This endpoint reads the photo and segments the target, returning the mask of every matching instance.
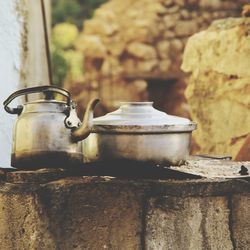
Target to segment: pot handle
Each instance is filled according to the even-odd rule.
[[[16,114],[20,115],[23,109],[23,108],[22,104],[15,108],[10,108],[8,105],[16,98],[20,96],[35,93],[44,93],[46,97],[46,99],[50,99],[51,95],[52,92],[60,94],[67,98],[67,105],[70,106],[71,102],[71,97],[69,92],[61,88],[53,86],[36,86],[38,87],[34,87],[22,89],[15,92],[8,97],[3,103],[5,111],[11,114]]]

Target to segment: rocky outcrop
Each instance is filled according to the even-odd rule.
[[[185,51],[182,69],[187,72],[191,72],[188,87],[186,91],[186,95],[190,108],[192,118],[198,123],[199,128],[194,135],[202,153],[217,154],[230,154],[235,157],[246,139],[250,131],[250,74],[249,70],[250,64],[249,56],[250,50],[249,36],[250,32],[250,18],[230,18],[214,22],[207,30],[196,34],[189,39]]]

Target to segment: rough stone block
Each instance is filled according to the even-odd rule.
[[[228,222],[229,214],[229,210],[227,206],[227,197],[208,197],[204,198],[194,197],[183,198],[167,196],[168,197],[156,198],[150,199],[147,212],[146,221],[146,234],[145,241],[146,249],[151,250],[165,250],[169,249],[173,250],[184,249],[196,250],[201,249],[234,249],[230,237],[230,232]]]
[[[250,195],[245,194],[247,195],[234,195],[231,202],[231,220],[232,218],[231,225],[232,234],[234,241],[234,247],[237,249],[249,249],[250,247]]]
[[[249,242],[249,182],[242,180],[208,179],[189,180],[127,179],[104,177],[83,176],[84,169],[76,171],[67,171],[62,178],[62,170],[29,171],[26,177],[24,171],[7,172],[7,181],[0,181],[0,249],[8,250],[23,249],[31,250],[36,249],[61,250],[76,249],[80,250],[105,249],[115,250],[120,249],[130,250],[149,249],[157,250],[164,249],[231,249],[236,246],[240,249],[247,249]]]
[[[57,192],[57,184],[52,185],[42,192],[40,198],[44,200],[45,207],[50,225],[49,229],[54,235],[54,239],[59,249],[70,249],[74,248],[79,249],[117,249],[121,246],[125,249],[140,249],[141,217],[140,207],[141,199],[140,194],[126,186],[119,188],[116,186],[107,186],[100,184],[86,185],[85,188],[73,184],[74,182],[59,183],[61,192]],[[46,200],[51,202],[46,204]]]
[[[50,231],[46,229],[49,227],[48,221],[49,222],[40,205],[33,190],[28,187],[29,191],[25,191],[23,188],[20,194],[17,190],[10,184],[4,187],[9,193],[0,193],[0,248],[5,250],[20,249],[56,249],[56,245]]]
[[[195,20],[192,20],[188,21],[180,21],[176,23],[175,28],[175,33],[177,37],[182,36],[188,36],[193,34],[199,30],[197,23]]]
[[[134,56],[143,59],[152,59],[156,58],[157,54],[156,55],[156,50],[151,46],[146,44],[135,42],[133,42],[127,46],[127,52]]]
[[[123,249],[140,249],[141,241],[141,211],[142,193],[128,185],[123,185],[119,187],[116,185],[105,185],[105,183],[94,183],[93,180],[88,183],[88,178],[77,177],[53,182],[33,189],[31,185],[18,184],[18,189],[10,184],[5,184],[5,192],[8,188],[8,195],[3,192],[0,193],[0,249],[59,249],[63,250],[74,249],[118,249],[122,246]]]

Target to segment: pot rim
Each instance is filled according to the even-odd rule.
[[[116,134],[156,134],[175,133],[180,133],[191,132],[197,128],[197,123],[193,122],[188,123],[190,124],[182,125],[142,125],[144,126],[136,125],[94,125],[92,131],[94,133]]]

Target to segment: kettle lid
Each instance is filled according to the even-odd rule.
[[[40,100],[28,102],[27,101],[24,105],[23,103],[23,113],[39,113],[48,112],[63,113],[68,112],[70,107],[68,105],[65,101],[58,101],[53,99],[49,100],[43,100],[44,99]]]

